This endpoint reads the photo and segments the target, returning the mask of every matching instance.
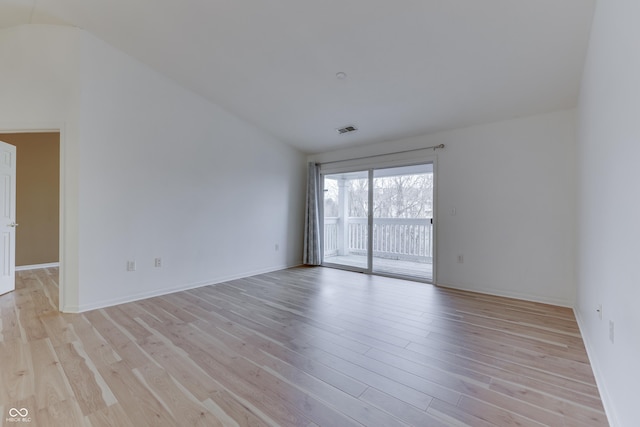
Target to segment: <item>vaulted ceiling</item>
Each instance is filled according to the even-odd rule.
[[[0,0],[0,28],[29,23],[73,25],[84,29],[285,142],[309,153],[389,140],[576,106],[595,0],[163,0]],[[340,136],[335,129],[352,124],[360,130]],[[346,78],[336,78],[338,72],[346,73]]]

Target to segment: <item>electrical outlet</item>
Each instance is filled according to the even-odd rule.
[[[464,262],[464,258],[462,254],[459,254],[457,257],[457,261],[458,263],[462,263]]]
[[[596,309],[597,312],[599,317],[599,320],[601,320],[603,319],[602,308],[602,304],[599,304]]]
[[[279,251],[279,244],[276,243],[275,246],[275,251]]]
[[[136,271],[136,262],[134,261],[127,261],[127,271]]]
[[[610,320],[609,323],[609,339],[613,345],[614,342],[614,324],[613,320]]]
[[[154,265],[157,269],[158,268],[162,267],[162,259],[159,257],[158,257],[154,259]]]

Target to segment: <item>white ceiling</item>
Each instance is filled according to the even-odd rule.
[[[576,105],[595,0],[128,0],[0,0],[0,28],[27,23],[54,23],[81,27],[280,139],[309,153],[406,137],[453,128],[572,107]],[[339,136],[334,129],[353,123],[359,132]],[[349,76],[341,81],[334,75],[341,70]]]

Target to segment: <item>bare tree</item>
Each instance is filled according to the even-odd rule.
[[[433,174],[428,173],[374,178],[373,185],[374,200],[373,213],[375,218],[431,218],[433,213]],[[368,213],[368,180],[363,178],[345,180],[345,189],[348,202],[348,217],[366,217]],[[329,217],[340,216],[339,207],[339,188],[336,179],[325,179],[325,197],[324,202],[325,216]]]

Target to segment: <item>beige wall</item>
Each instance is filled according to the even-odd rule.
[[[16,235],[16,266],[50,263],[59,262],[59,154],[60,134],[56,133],[28,133],[0,134],[0,140],[16,146],[17,150],[17,196],[16,221],[19,225]]]

